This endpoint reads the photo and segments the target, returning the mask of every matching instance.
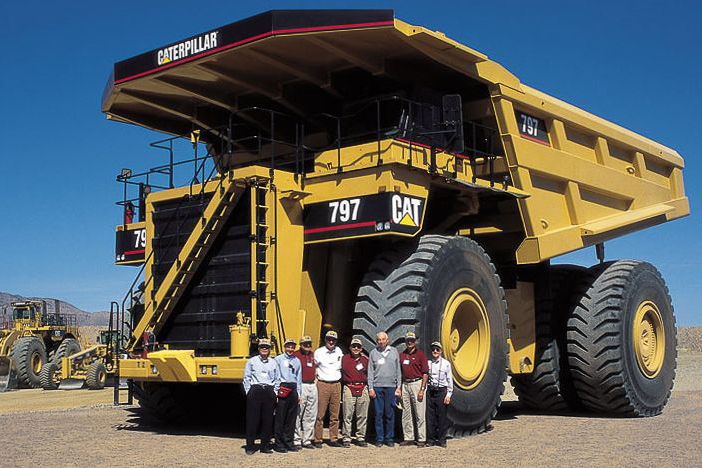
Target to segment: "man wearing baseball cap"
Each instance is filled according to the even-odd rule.
[[[428,363],[429,371],[429,387],[427,406],[427,427],[428,445],[434,445],[446,448],[446,435],[448,428],[447,408],[450,403],[453,390],[452,368],[448,360],[442,358],[442,344],[437,341],[432,343],[430,348],[432,356]]]
[[[294,442],[296,447],[300,446],[303,448],[314,448],[312,442],[314,435],[314,429],[318,408],[318,396],[317,387],[315,382],[316,376],[316,364],[314,358],[312,347],[312,338],[309,336],[303,336],[300,341],[300,348],[295,354],[301,363],[302,371],[302,388],[300,405],[298,418],[296,426]]]
[[[417,335],[413,332],[408,332],[405,336],[405,349],[400,355],[403,384],[402,393],[403,409],[402,416],[403,436],[404,440],[399,445],[404,446],[414,445],[416,440],[417,446],[422,447],[426,445],[425,414],[425,392],[428,380],[428,360],[424,352],[417,348]]]
[[[368,359],[363,353],[362,343],[360,339],[352,338],[350,345],[350,353],[343,356],[342,361],[343,405],[344,424],[343,429],[343,447],[349,447],[352,439],[354,421],[356,425],[356,438],[355,442],[358,446],[367,447],[366,434],[369,400],[367,385]]]
[[[329,411],[329,428],[330,440],[329,445],[333,447],[339,447],[343,445],[338,441],[339,433],[339,418],[341,387],[341,370],[343,353],[337,346],[338,336],[335,331],[331,330],[325,333],[325,346],[321,347],[315,351],[314,356],[317,366],[318,411],[315,425],[314,444],[316,448],[322,448],[323,424],[325,416]]]
[[[277,363],[270,356],[271,342],[265,338],[260,338],[258,344],[258,355],[251,357],[246,363],[243,381],[243,386],[247,397],[246,410],[246,454],[250,455],[255,452],[254,444],[257,436],[260,432],[261,448],[261,453],[272,453],[270,445],[273,425],[273,421],[276,398],[280,383],[280,376]]]
[[[275,360],[278,366],[280,377],[280,386],[277,394],[278,400],[275,415],[275,436],[276,442],[274,450],[281,453],[300,450],[293,444],[295,426],[299,404],[299,399],[302,389],[301,365],[300,361],[294,354],[296,343],[294,339],[289,338],[284,341],[284,353],[276,356]]]

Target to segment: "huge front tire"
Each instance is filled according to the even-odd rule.
[[[484,432],[488,428],[499,407],[507,374],[507,307],[499,277],[487,254],[477,243],[467,238],[430,235],[421,238],[417,244],[395,246],[382,253],[371,265],[360,287],[354,315],[354,334],[363,340],[366,350],[372,349],[377,331],[387,331],[392,345],[399,345],[407,331],[414,331],[419,334],[421,348],[429,355],[429,344],[434,341],[442,342],[445,357],[452,364],[454,380],[454,394],[448,413],[453,426],[450,433],[456,436]]]
[[[18,383],[20,387],[40,388],[41,384],[40,373],[47,360],[46,350],[42,341],[38,338],[34,336],[20,338],[14,345],[12,354],[14,359],[17,372]]]
[[[588,281],[582,283],[582,295],[568,322],[568,358],[575,387],[579,397],[585,406],[595,411],[626,416],[652,416],[660,413],[669,399],[675,375],[677,351],[675,322],[671,300],[663,278],[654,266],[645,262],[627,260],[593,267]]]

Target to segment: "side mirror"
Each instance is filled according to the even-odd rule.
[[[465,148],[463,129],[462,97],[456,93],[449,95],[444,95],[442,99],[443,123],[447,129],[451,129],[455,132],[447,136],[447,149],[454,152],[463,152]]]

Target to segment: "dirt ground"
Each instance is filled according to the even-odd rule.
[[[167,466],[228,465],[344,466],[348,465],[423,466],[507,465],[552,466],[702,466],[702,445],[699,440],[702,423],[702,353],[684,352],[679,358],[678,373],[671,401],[661,416],[645,419],[621,419],[579,414],[553,416],[530,413],[520,408],[512,393],[508,392],[492,431],[482,435],[449,441],[449,448],[363,448],[307,450],[298,453],[246,456],[243,452],[241,435],[228,427],[182,427],[175,429],[159,429],[141,424],[135,407],[112,407],[112,390],[98,391],[47,392],[30,390],[0,394],[0,431],[3,459],[9,466],[27,466],[48,462],[63,466],[107,465],[116,466],[163,465]]]

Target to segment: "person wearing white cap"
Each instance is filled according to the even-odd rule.
[[[243,386],[247,397],[246,408],[246,454],[250,455],[255,452],[254,444],[256,437],[260,431],[261,453],[272,453],[270,446],[276,397],[280,383],[280,376],[277,363],[270,356],[271,342],[265,338],[260,338],[258,344],[258,355],[251,357],[246,363],[243,381]]]
[[[302,390],[301,361],[295,356],[296,340],[289,338],[284,341],[284,352],[274,358],[278,366],[281,381],[277,395],[278,399],[275,415],[275,437],[276,441],[274,451],[282,453],[301,450],[293,444],[295,425],[299,408],[299,399]]]
[[[343,447],[349,447],[351,443],[353,432],[352,432],[354,421],[356,426],[356,438],[355,442],[358,446],[367,447],[366,434],[368,413],[370,401],[367,388],[368,374],[368,359],[363,353],[362,343],[360,339],[354,337],[350,343],[350,353],[343,356],[342,360],[343,406],[344,423],[343,428]]]
[[[329,428],[330,440],[329,445],[333,447],[339,447],[343,445],[338,441],[339,433],[339,418],[341,391],[341,371],[343,352],[337,346],[338,336],[335,331],[330,330],[325,335],[325,346],[321,347],[315,351],[314,356],[317,366],[318,408],[313,445],[317,448],[322,448],[323,426],[324,418],[329,412]]]
[[[453,392],[453,381],[451,363],[442,357],[442,345],[439,341],[431,343],[431,358],[428,362],[429,372],[429,389],[427,401],[427,430],[428,446],[434,445],[446,448],[446,436],[448,428],[447,408],[451,401],[451,397]]]
[[[318,395],[316,381],[316,364],[312,347],[312,338],[306,334],[300,341],[300,348],[295,354],[300,361],[302,366],[302,386],[301,399],[298,420],[296,426],[294,445],[304,448],[315,448],[312,444],[314,436],[314,429],[318,407]]]

